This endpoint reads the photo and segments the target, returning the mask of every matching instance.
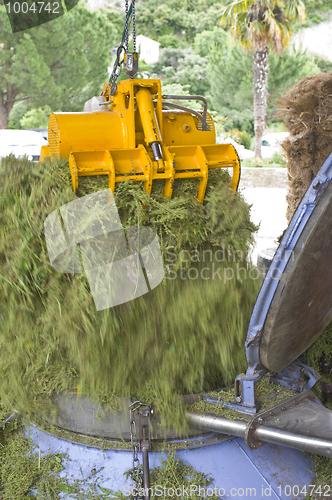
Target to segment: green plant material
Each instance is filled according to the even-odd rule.
[[[175,252],[179,252],[183,249],[195,250],[198,246],[208,243],[214,247],[230,247],[237,251],[242,252],[243,260],[247,254],[256,227],[250,220],[248,206],[241,197],[229,188],[229,177],[227,171],[219,171],[215,169],[209,172],[209,185],[205,198],[204,205],[197,204],[196,195],[198,188],[198,181],[191,179],[175,181],[172,199],[165,202],[163,195],[164,183],[156,181],[153,183],[152,196],[148,196],[139,183],[118,183],[115,192],[116,205],[123,225],[139,225],[152,227],[158,234],[163,252],[168,248],[175,246]],[[108,187],[108,176],[80,177],[78,195],[82,196]],[[68,175],[62,169],[63,175]]]
[[[206,95],[210,88],[209,81],[205,77],[208,64],[208,58],[194,53],[191,47],[189,48],[180,48],[168,47],[160,50],[159,60],[153,67],[154,72],[161,78],[165,84],[179,84],[182,86],[189,86],[190,94],[195,95]]]
[[[97,438],[86,435],[79,434],[65,430],[59,427],[48,422],[42,420],[38,420],[36,424],[39,429],[44,432],[47,432],[53,435],[71,442],[78,443],[84,445],[88,447],[100,448],[102,450],[110,449],[113,450],[123,450],[132,451],[132,447],[131,442],[127,442],[124,440],[112,440],[104,438]]]
[[[306,363],[317,371],[321,375],[321,379],[319,381],[311,390],[321,399],[321,385],[324,383],[332,383],[332,372],[330,364],[332,359],[332,323],[330,323],[323,332],[309,348],[306,352]],[[311,455],[314,461],[314,471],[316,475],[315,486],[312,496],[311,494],[309,499],[317,500],[330,493],[332,489],[332,459],[315,455]],[[325,406],[332,411],[332,398],[328,397],[325,403]]]
[[[318,19],[322,20],[322,18],[327,18],[326,14],[331,14],[331,4],[329,0],[304,0],[303,2],[305,6],[306,12],[307,21],[302,25],[304,26],[314,24],[319,21]]]
[[[306,352],[307,364],[313,368],[320,373],[322,378],[320,382],[332,382],[332,374],[329,370],[326,374],[322,370],[321,363],[324,358],[329,364],[332,359],[332,323],[330,323],[325,329],[324,331],[317,339],[309,348]]]
[[[209,64],[207,73],[210,84],[211,103],[217,111],[227,118],[225,128],[228,132],[233,128],[244,130],[254,136],[253,115],[253,60],[251,52],[244,52],[238,43],[231,42],[228,36],[224,43],[213,46],[209,54]],[[269,53],[269,92],[267,118],[267,125],[278,120],[277,112],[279,107],[275,104],[282,94],[294,85],[300,78],[317,73],[319,69],[312,57],[305,52],[285,50],[283,57]],[[237,63],[241,60],[241,64]]]
[[[29,110],[24,115],[20,120],[20,127],[23,129],[47,129],[50,115],[53,112],[49,106],[44,106],[46,107],[41,107]]]
[[[251,136],[248,132],[244,130],[239,132],[239,137],[241,142],[240,142],[246,149],[250,149],[252,137]]]
[[[252,138],[250,134],[244,130],[240,130],[237,128],[233,128],[226,133],[226,137],[229,137],[235,141],[239,144],[243,145],[246,149],[250,149],[251,145]]]
[[[316,479],[314,482],[315,487],[313,488],[313,492],[310,496],[310,499],[317,500],[326,496],[331,495],[332,485],[332,460],[331,458],[314,455],[311,456],[314,460],[314,472],[316,475]]]
[[[227,408],[222,404],[229,402],[234,402],[235,396],[233,387],[227,390],[216,391],[208,392],[209,396],[217,398],[220,405],[215,405],[207,403],[203,400],[199,401],[188,407],[189,411],[200,415],[207,414],[211,414],[224,417],[230,420],[235,420],[250,421],[252,416],[242,413]]]
[[[64,470],[68,459],[66,455],[62,453],[53,454],[49,452],[45,453],[40,450],[31,439],[24,436],[24,427],[20,421],[16,420],[5,427],[0,434],[0,494],[2,500],[27,500],[33,498],[37,500],[53,500],[64,498],[63,494],[70,494],[70,498],[74,500],[104,500],[105,495],[98,493],[94,485],[89,482],[89,476],[80,480],[74,480],[63,475]]]
[[[312,390],[320,398],[322,398],[322,392],[321,388],[323,383],[332,383],[332,364],[331,366],[332,358],[332,323],[330,323],[324,330],[323,332],[309,348],[306,352],[306,363],[317,371],[321,377],[318,384],[315,385]],[[328,409],[332,410],[332,398],[328,396],[324,404]],[[331,472],[331,484],[332,482],[332,470]]]
[[[197,0],[182,2],[175,0],[170,0],[166,3],[161,0],[148,0],[138,3],[137,10],[137,28],[138,32],[146,34],[151,38],[160,42],[160,38],[166,35],[177,35],[183,44],[192,43],[197,33],[207,30],[212,30],[216,24],[216,20],[220,19],[223,2],[212,0]]]
[[[36,500],[49,498],[56,499],[60,498],[60,493],[64,487],[69,487],[68,481],[64,478],[60,477],[59,473],[64,469],[62,463],[64,456],[60,454],[40,456],[29,439],[25,438],[21,429],[16,431],[17,423],[6,426],[6,430],[0,433],[0,486],[1,498],[4,500],[21,500],[30,498],[30,492],[33,490]]]
[[[332,72],[332,61],[331,61],[325,57],[317,54],[312,54],[311,56],[313,60],[313,61],[317,66],[321,72],[323,72],[327,73]]]
[[[13,413],[12,409],[7,407],[0,401],[0,426],[3,422],[4,424],[5,419],[10,416]]]
[[[175,493],[178,488],[181,492],[184,489],[189,492],[185,497],[192,500],[198,500],[204,498],[203,491],[213,482],[213,478],[200,472],[195,471],[193,467],[187,464],[182,460],[177,458],[175,452],[170,452],[162,462],[161,466],[153,468],[150,472],[150,483],[153,493],[150,499],[174,500],[180,497]],[[208,496],[213,500],[217,500],[219,497],[215,495]],[[200,486],[201,490],[197,487]],[[162,495],[160,491],[162,489]]]
[[[61,453],[53,454],[49,452],[44,453],[35,445],[31,439],[24,436],[23,429],[20,421],[16,420],[5,427],[0,434],[0,494],[2,500],[24,500],[33,497],[37,500],[54,500],[62,498],[63,493],[68,494],[74,500],[101,500],[105,498],[128,498],[120,491],[116,492],[103,486],[91,484],[91,475],[79,480],[74,480],[63,475],[68,457]],[[197,499],[201,498],[194,490],[196,486],[206,487],[212,483],[213,478],[196,471],[192,467],[176,457],[175,451],[167,453],[161,465],[152,469],[150,473],[151,488],[155,491],[157,486],[163,490],[170,488],[188,488],[193,494],[187,498]],[[157,497],[153,494],[152,499]]]
[[[235,393],[233,385],[232,387],[211,393],[208,395],[218,399],[219,406],[206,403],[202,400],[194,404],[187,409],[192,412],[201,414],[208,413],[225,417],[231,420],[239,420],[250,421],[253,417],[248,414],[242,414],[234,410],[231,410],[222,405],[225,403],[235,401]],[[271,382],[270,378],[270,374],[266,374],[255,386],[255,392],[256,402],[260,402],[260,411],[265,410],[272,406],[274,406],[295,395],[296,391],[277,385]]]
[[[174,197],[167,201],[161,194],[162,186],[157,186],[149,200],[139,183],[119,183],[114,194],[123,226],[139,223],[154,228],[158,234],[168,272],[163,283],[146,295],[124,304],[97,313],[85,274],[65,275],[51,270],[42,227],[47,215],[75,198],[71,190],[67,162],[45,162],[39,165],[10,157],[2,161],[0,173],[0,220],[1,304],[0,363],[7,376],[0,379],[0,398],[7,406],[25,414],[42,413],[51,407],[52,394],[59,391],[74,390],[97,401],[101,398],[113,408],[117,396],[134,396],[152,401],[156,409],[162,412],[162,424],[182,428],[184,423],[181,394],[211,390],[229,383],[245,366],[243,345],[251,312],[261,281],[244,260],[255,227],[250,221],[248,204],[228,187],[229,180],[227,172],[212,171],[204,206],[196,203],[197,181],[175,183]],[[106,177],[80,179],[80,196],[101,189]],[[214,279],[190,278],[204,269],[205,277],[215,274]],[[218,258],[209,256],[219,249]]]
[[[163,48],[170,47],[175,48],[179,48],[179,47],[181,44],[181,39],[177,36],[173,34],[168,34],[170,35],[164,35],[159,38],[159,43],[162,45],[159,47]]]

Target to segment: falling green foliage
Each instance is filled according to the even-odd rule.
[[[153,402],[155,408],[161,412],[163,424],[182,428],[184,424],[181,394],[211,390],[230,383],[237,374],[245,369],[244,341],[248,322],[260,283],[257,273],[250,274],[251,269],[244,260],[255,227],[250,221],[249,208],[240,196],[229,188],[228,173],[212,171],[204,206],[196,203],[197,184],[193,181],[176,184],[173,199],[166,201],[157,188],[149,200],[139,183],[122,183],[116,187],[115,198],[123,226],[136,224],[147,225],[155,229],[158,234],[168,272],[163,283],[149,293],[127,303],[97,313],[85,274],[66,275],[53,271],[50,265],[43,232],[44,219],[52,212],[75,198],[70,187],[68,166],[63,162],[45,162],[41,165],[11,157],[2,161],[0,173],[0,218],[1,306],[0,363],[5,377],[0,377],[0,397],[5,405],[26,414],[40,414],[51,408],[51,400],[53,392],[73,390],[114,406],[117,396],[133,396]],[[80,196],[101,189],[100,179],[80,179]],[[199,261],[181,264],[181,250],[188,250],[182,257],[200,255]],[[207,279],[190,277],[201,273],[204,267]],[[209,255],[220,250],[218,259]],[[174,264],[174,254],[180,256]]]

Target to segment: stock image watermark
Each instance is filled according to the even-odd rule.
[[[221,499],[226,498],[267,498],[275,496],[275,492],[272,488],[272,486],[261,485],[260,487],[237,487],[227,488],[215,486],[209,486],[209,487],[191,484],[190,486],[183,485],[177,488],[158,485],[148,488],[134,488],[129,485],[125,485],[122,492],[125,497],[138,497],[143,498],[147,496],[150,498],[154,497],[179,498],[179,499],[196,497],[205,498],[217,497]],[[284,488],[285,493],[290,487],[290,493],[295,489],[287,485]],[[281,491],[282,485],[277,488]]]
[[[190,250],[184,249],[180,250],[178,253],[174,252],[175,248],[174,246],[167,247],[165,257],[165,262],[174,264],[177,262],[190,263],[209,263],[207,262],[227,263],[243,261],[249,261],[247,254],[241,250],[237,250],[225,245],[223,245],[216,249],[201,249],[203,250],[195,249]]]
[[[57,272],[75,274],[85,272],[97,311],[104,310],[135,299],[149,292],[160,284],[164,277],[164,270],[161,251],[157,234],[150,227],[136,226],[128,226],[124,232],[115,202],[112,191],[107,189],[74,200],[60,207],[59,211],[54,211],[45,218],[44,229],[48,254],[52,268]]]
[[[181,266],[177,268],[170,265],[166,265],[166,279],[171,280],[181,279],[182,280],[189,280],[193,281],[199,279],[206,281],[216,279],[222,281],[224,284],[235,279],[240,280],[244,280],[248,279],[255,280],[261,279],[264,274],[263,271],[258,268],[249,266],[242,266],[241,263],[237,263],[235,267],[221,267],[213,262],[211,267],[203,267],[202,269],[198,269],[195,267],[188,267]]]
[[[13,33],[15,33],[36,27],[54,20],[66,13],[76,6],[79,0],[62,0],[46,1],[24,0],[5,0],[4,3]]]
[[[200,279],[205,281],[212,280],[218,280],[224,283],[235,280],[257,280],[261,279],[265,276],[267,269],[261,268],[253,265],[249,256],[241,250],[237,250],[224,246],[216,249],[192,250],[182,250],[177,253],[174,251],[176,247],[172,246],[166,249],[164,260],[165,261],[166,279],[171,280],[195,280]],[[280,279],[281,270],[278,266],[271,270],[270,276],[274,279]],[[286,255],[288,262],[294,259],[293,251],[289,250]],[[281,262],[281,258],[275,257],[274,261],[275,265]]]

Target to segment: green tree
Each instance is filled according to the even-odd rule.
[[[48,126],[49,117],[52,111],[48,106],[32,109],[28,111],[24,115],[20,120],[20,124],[23,129],[46,129]]]
[[[229,35],[222,45],[217,44],[212,47],[209,54],[208,78],[211,88],[212,104],[215,109],[227,118],[225,125],[226,130],[237,128],[254,134],[253,121],[252,62],[252,57],[248,54],[244,53],[240,45],[231,40]]]
[[[163,0],[145,0],[138,3],[137,8],[137,26],[138,32],[158,41],[163,37],[167,35],[175,35],[184,46],[193,43],[196,34],[206,30],[212,30],[216,23],[216,19],[220,18],[223,7],[228,2],[224,0],[183,0],[179,2],[178,0],[169,0],[166,2]],[[174,39],[171,46],[175,47]]]
[[[158,63],[153,68],[153,69],[163,81],[164,84],[179,84],[183,86],[188,85],[191,93],[194,94],[205,95],[209,92],[210,88],[209,82],[206,76],[208,64],[208,57],[202,57],[196,54],[194,54],[192,49],[174,48],[168,47],[160,51],[160,55]]]
[[[283,4],[280,0],[236,0],[224,9],[221,20],[223,24],[231,23],[233,35],[238,39],[242,46],[253,50],[253,82],[254,104],[255,142],[255,157],[261,157],[261,144],[266,122],[268,91],[269,59],[269,49],[272,48],[277,54],[282,55],[284,48],[290,40],[291,32],[291,23],[304,18],[304,5],[301,0],[284,0]]]
[[[166,68],[170,67],[176,72],[180,63],[190,54],[193,54],[191,49],[167,47],[168,48],[161,49],[159,55],[159,59],[157,63],[153,66],[153,70],[158,73],[162,75]]]
[[[0,30],[2,34],[2,45],[0,49],[0,129],[7,128],[9,114],[16,101],[29,99],[37,104],[45,88],[51,88],[51,92],[56,93],[56,88],[50,74],[50,69],[38,52],[37,48],[28,33],[24,33],[12,34],[8,18],[4,7],[0,6]]]
[[[82,2],[68,13],[51,22],[29,30],[13,34],[4,7],[0,6],[0,28],[1,36],[0,55],[0,128],[7,128],[9,115],[15,103],[25,101],[29,104],[24,109],[24,113],[31,109],[46,106],[64,111],[74,111],[81,110],[85,101],[94,94],[100,94],[102,84],[108,80],[107,70],[110,60],[110,50],[116,40],[116,30],[103,12],[90,12]]]
[[[174,34],[167,34],[167,35],[160,36],[158,40],[161,45],[161,48],[173,47],[174,48],[179,48],[181,44],[179,37]]]
[[[210,84],[213,107],[227,118],[225,129],[239,128],[254,134],[253,105],[253,72],[252,55],[244,51],[241,46],[229,37],[222,45],[216,45],[211,48],[209,55],[208,79]],[[320,72],[312,58],[306,52],[285,50],[282,58],[272,52],[269,55],[269,80],[266,119],[268,123],[277,120],[276,103],[280,96],[300,79],[306,76]]]
[[[208,31],[204,31],[196,35],[194,42],[194,52],[202,57],[208,56],[211,50],[215,47],[217,47],[222,50],[223,46],[229,44],[229,38],[228,34],[225,30],[220,27],[215,26],[212,30]]]
[[[278,54],[272,53],[269,54],[269,75],[267,120],[274,118],[278,111],[276,110],[277,102],[282,94],[295,85],[300,79],[320,72],[320,70],[314,58],[300,47],[298,51],[292,50],[285,50],[283,57],[278,56]]]
[[[318,67],[321,72],[324,72],[329,73],[327,72],[332,72],[332,61],[323,56],[321,56],[317,54],[313,54],[312,57],[313,61]]]
[[[331,0],[303,0],[303,2],[305,6],[306,13],[308,18],[314,18],[318,15],[320,18],[320,13],[325,13],[331,10]]]

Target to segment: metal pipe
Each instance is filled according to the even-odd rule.
[[[308,436],[290,432],[280,429],[269,427],[261,424],[256,430],[252,430],[259,442],[268,442],[298,449],[315,454],[332,458],[332,440]],[[199,415],[187,412],[186,416],[190,425],[205,430],[209,430],[244,438],[246,429],[250,424],[243,421],[235,420],[229,420],[224,417],[209,415]]]
[[[190,425],[201,429],[214,431],[226,434],[228,434],[240,437],[244,437],[246,428],[247,426],[246,422],[238,420],[230,420],[226,418],[207,414],[201,415],[187,412],[186,416]]]
[[[257,428],[256,435],[259,440],[282,445],[289,447],[296,448],[311,453],[327,457],[332,458],[332,442],[331,440],[297,434],[285,430],[272,428],[262,425]]]
[[[208,105],[207,100],[205,97],[198,95],[163,95],[162,98],[168,100],[166,99],[185,100],[198,100],[202,101],[204,105],[203,110],[203,114],[202,118],[203,128],[204,132],[206,129],[206,123],[207,111]]]
[[[170,103],[165,101],[162,102],[163,108],[164,110],[165,108],[165,106],[189,112],[197,116],[202,123],[202,130],[205,131],[206,131],[206,116],[204,121],[204,113],[203,111],[203,116],[197,111],[174,103]]]

